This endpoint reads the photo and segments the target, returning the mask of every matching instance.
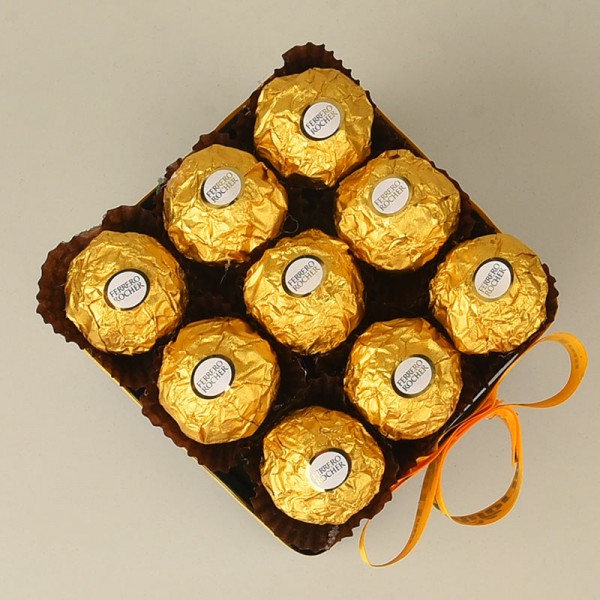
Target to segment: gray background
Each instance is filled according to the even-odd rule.
[[[0,362],[3,386],[0,425],[0,597],[4,598],[263,598],[357,598],[588,598],[597,597],[598,397],[598,231],[600,55],[597,37],[600,8],[598,2],[471,2],[465,1],[329,2],[69,2],[4,2],[0,7],[2,215],[1,219],[2,293]],[[140,415],[137,407],[87,356],[52,333],[34,313],[39,268],[49,248],[96,223],[109,207],[137,201],[153,186],[167,164],[187,152],[200,133],[208,132],[281,63],[280,53],[307,40],[327,43],[371,92],[378,106],[439,165],[448,170],[502,229],[523,239],[549,264],[559,283],[561,310],[554,329],[578,333],[590,349],[591,371],[571,403],[551,411],[521,411],[525,448],[525,481],[518,507],[502,522],[482,529],[456,526],[436,512],[418,548],[400,566],[372,571],[359,561],[356,535],[318,558],[306,558],[286,549],[195,464]],[[477,509],[502,494],[511,477],[507,435],[497,422],[485,422],[468,436],[449,459],[445,480],[449,504],[457,513]],[[567,370],[561,349],[548,347],[527,358],[503,389],[503,396],[515,401],[540,399],[561,385]],[[387,558],[403,545],[416,501],[417,485],[410,483],[373,523],[370,542],[375,560]]]

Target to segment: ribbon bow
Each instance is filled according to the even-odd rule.
[[[434,506],[447,517],[459,524],[477,526],[490,524],[499,520],[508,514],[515,504],[521,488],[523,475],[522,466],[522,436],[518,415],[515,409],[521,407],[538,409],[554,407],[566,401],[576,390],[584,376],[588,360],[586,351],[582,343],[574,336],[568,333],[554,333],[538,340],[530,346],[529,351],[542,342],[557,342],[567,350],[570,360],[570,375],[564,387],[556,394],[545,400],[534,403],[522,404],[505,404],[497,397],[500,384],[525,353],[511,364],[503,373],[479,408],[470,416],[448,433],[439,444],[435,451],[421,461],[395,484],[394,490],[422,469],[427,468],[423,482],[417,510],[412,531],[404,548],[395,557],[384,563],[373,563],[368,557],[366,549],[366,534],[369,522],[363,528],[359,543],[359,549],[362,560],[371,567],[386,567],[398,562],[408,555],[415,546],[423,533],[432,510]],[[442,487],[442,474],[445,461],[450,451],[463,435],[483,419],[490,419],[498,417],[503,421],[510,433],[512,460],[515,469],[512,481],[505,494],[501,498],[482,510],[471,514],[459,516],[450,514],[445,503]]]

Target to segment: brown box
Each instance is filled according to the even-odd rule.
[[[354,338],[371,323],[403,316],[432,318],[429,310],[428,284],[437,267],[449,250],[462,241],[499,231],[495,225],[452,179],[461,193],[461,215],[458,228],[435,259],[414,273],[379,272],[358,260],[367,291],[366,313],[361,325],[342,346],[324,355],[303,357],[295,355],[275,342],[256,324],[261,333],[275,346],[282,368],[283,382],[281,394],[265,424],[246,442],[206,447],[185,437],[157,401],[156,376],[165,339],[147,354],[129,357],[104,354],[91,347],[65,315],[64,283],[70,261],[102,229],[142,232],[154,236],[176,256],[183,266],[188,278],[191,300],[182,324],[213,316],[235,315],[249,320],[240,290],[248,265],[220,267],[192,263],[176,251],[162,227],[162,208],[163,182],[132,207],[121,207],[108,212],[101,224],[51,251],[42,269],[38,312],[56,331],[88,352],[142,407],[142,412],[169,437],[203,465],[245,506],[290,547],[305,554],[318,554],[328,549],[343,537],[348,536],[363,517],[372,517],[390,497],[393,484],[417,464],[417,459],[428,456],[451,427],[462,421],[479,407],[499,375],[546,330],[556,315],[558,294],[547,268],[550,290],[547,299],[547,318],[541,329],[521,347],[510,353],[462,357],[464,387],[457,409],[449,421],[439,432],[421,440],[393,442],[385,439],[367,423],[367,428],[383,447],[391,465],[384,478],[384,488],[370,505],[341,527],[309,525],[289,518],[275,508],[261,484],[258,472],[261,436],[274,423],[293,408],[315,403],[345,411],[361,418],[343,395],[342,378],[346,360]],[[319,189],[284,180],[289,198],[289,214],[283,235],[314,227],[334,236],[333,209],[335,189]],[[212,132],[200,137],[192,151],[198,151],[214,142],[253,152],[254,113],[260,87]],[[275,70],[272,77],[300,72],[312,67],[336,68],[351,77],[351,72],[324,47],[307,44],[284,53],[284,66]],[[427,158],[379,109],[375,108],[371,158],[388,149],[408,149],[420,157]],[[166,169],[166,178],[170,177],[180,163],[180,158]]]

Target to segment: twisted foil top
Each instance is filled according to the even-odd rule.
[[[315,229],[310,229],[293,238],[284,238],[273,248],[266,251],[259,261],[249,269],[244,286],[244,297],[248,311],[267,328],[276,339],[296,351],[305,354],[323,353],[337,347],[359,323],[364,313],[363,282],[346,244]]]
[[[301,175],[329,188],[354,166],[367,158],[370,152],[371,134],[374,112],[364,90],[345,75],[336,69],[313,68],[301,73],[275,78],[262,88],[258,101],[254,134],[255,145],[260,155],[268,159],[283,176]]]
[[[290,517],[304,522],[316,524],[341,524],[367,505],[378,492],[385,468],[385,459],[377,443],[357,420],[341,412],[314,406],[294,412],[288,416],[267,434],[263,443],[264,454],[261,466],[261,479],[276,506]]]
[[[164,220],[167,231],[177,248],[187,257],[195,261],[216,263],[229,261],[240,262],[246,261],[253,250],[278,235],[287,212],[287,193],[271,171],[249,153],[233,148],[215,144],[187,157],[168,182],[164,194]]]
[[[73,259],[68,271],[65,289],[66,301],[66,314],[91,344],[101,351],[126,354],[136,354],[150,350],[158,339],[172,332],[180,322],[187,303],[188,295],[183,271],[173,256],[153,238],[144,234],[102,231],[84,250]]]
[[[548,281],[539,258],[534,252],[517,239],[507,234],[495,234],[482,237],[463,243],[452,250],[440,266],[430,285],[431,309],[435,317],[447,330],[458,349],[468,354],[484,354],[490,352],[507,352],[516,348],[538,330],[546,318],[545,302],[548,291]]]
[[[158,380],[160,403],[177,423],[184,434],[200,443],[209,444],[229,442],[250,436],[254,433],[263,421],[278,392],[280,380],[280,372],[276,356],[269,344],[244,321],[234,318],[218,318],[194,322],[182,328],[176,339],[166,346]]]
[[[392,150],[383,153],[343,180],[338,187],[335,216],[336,226],[340,237],[348,243],[356,256],[377,268],[389,270],[414,270],[431,260],[457,227],[460,209],[460,199],[459,192],[449,179],[425,160],[417,157],[407,150]]]
[[[399,319],[375,323],[358,337],[352,349],[347,366],[344,384],[346,393],[367,420],[379,428],[383,434],[394,440],[422,438],[438,430],[449,419],[457,404],[462,387],[460,355],[446,339],[424,319]]]

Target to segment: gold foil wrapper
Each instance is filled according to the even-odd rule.
[[[313,68],[298,74],[289,75],[273,79],[262,88],[258,101],[254,134],[255,145],[259,154],[267,159],[285,177],[296,175],[305,177],[320,185],[331,187],[348,171],[369,156],[374,110],[364,90],[345,75],[336,69]]]
[[[447,330],[458,349],[468,354],[482,354],[490,352],[507,352],[519,346],[538,330],[546,318],[545,302],[548,291],[548,281],[540,260],[535,253],[517,239],[507,234],[497,234],[480,237],[464,243],[453,249],[439,267],[436,275],[430,283],[431,309],[435,317]]]
[[[357,420],[341,412],[314,406],[293,413],[282,421],[266,435],[263,444],[264,453],[261,465],[261,479],[276,506],[290,517],[305,522],[315,524],[341,524],[367,505],[378,492],[385,468],[385,460],[380,447]]]
[[[278,235],[287,213],[287,196],[285,190],[271,171],[249,153],[233,148],[216,144],[187,156],[167,184],[164,194],[164,223],[170,237],[180,252],[194,261],[214,263],[247,261],[252,251]]]
[[[457,227],[460,209],[460,199],[459,192],[449,179],[425,160],[417,157],[408,150],[391,150],[383,153],[349,176],[340,183],[337,192],[335,219],[338,233],[349,245],[356,256],[377,268],[388,270],[415,270],[433,258]]]
[[[276,339],[299,353],[307,354],[324,353],[338,346],[360,322],[364,312],[364,287],[357,268],[345,243],[330,237],[318,230],[312,228],[293,238],[282,239],[274,248],[268,250],[249,270],[244,284],[244,297],[248,311],[267,328]]]
[[[158,339],[172,332],[179,323],[187,304],[188,297],[184,274],[179,264],[171,254],[153,238],[144,234],[102,231],[84,250],[73,259],[69,268],[65,288],[67,316],[95,348],[105,352],[128,354],[137,354],[150,350]]]
[[[438,331],[424,319],[401,319],[374,323],[357,339],[352,349],[347,366],[344,384],[347,395],[367,420],[379,428],[384,435],[394,440],[422,438],[439,430],[447,421],[456,407],[462,387],[460,355]]]
[[[160,403],[176,422],[186,436],[203,444],[212,444],[229,442],[252,436],[264,420],[278,392],[280,381],[280,372],[276,356],[269,344],[244,321],[234,318],[220,318],[195,322],[182,328],[176,339],[166,346],[158,381]]]

